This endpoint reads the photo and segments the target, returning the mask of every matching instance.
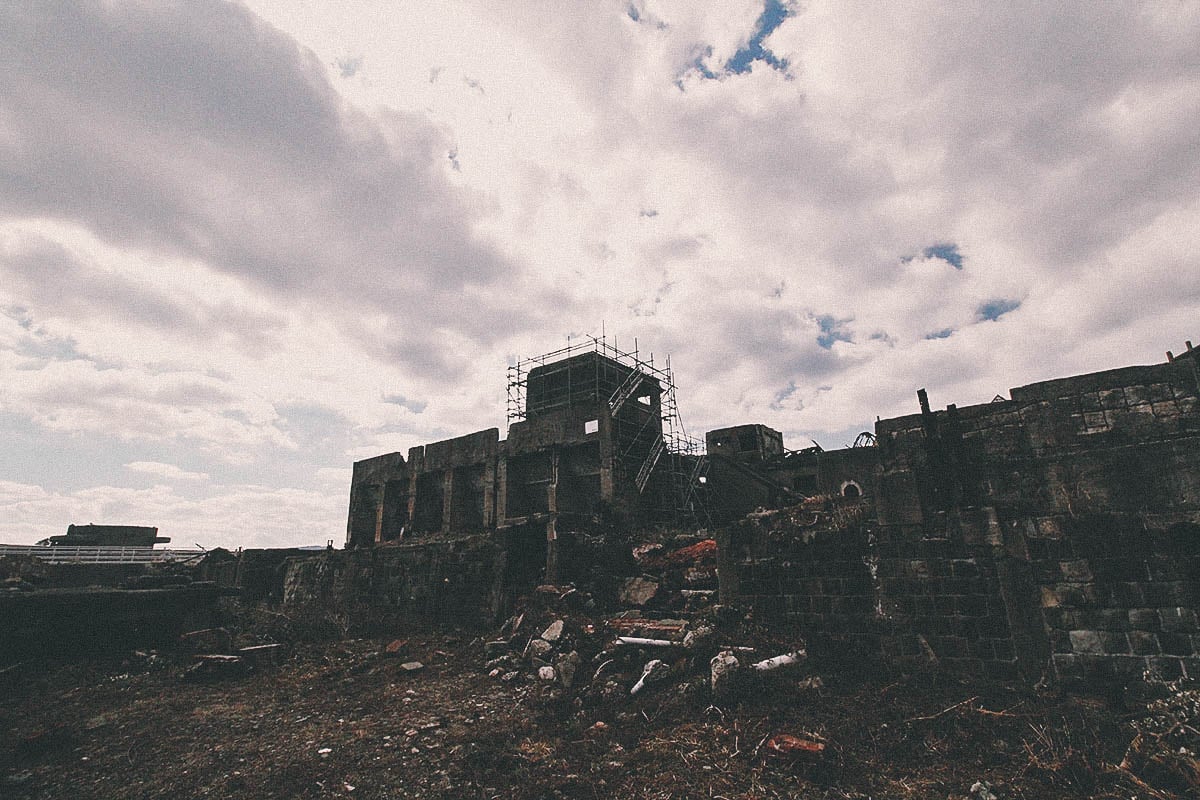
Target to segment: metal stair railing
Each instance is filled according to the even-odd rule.
[[[648,456],[641,466],[635,480],[640,495],[643,492],[651,474],[665,448],[664,440],[660,436],[655,441]]]
[[[609,401],[610,413],[615,416],[641,384],[645,376],[639,371],[633,371],[625,380],[614,392]]]

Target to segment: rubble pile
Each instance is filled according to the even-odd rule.
[[[1158,791],[1179,792],[1192,796],[1200,790],[1200,689],[1181,681],[1162,685],[1168,696],[1152,701],[1132,723],[1134,736],[1119,767]]]
[[[184,633],[179,638],[180,650],[192,656],[192,663],[183,672],[183,680],[195,682],[213,682],[241,677],[250,673],[272,670],[279,666],[284,656],[286,647],[282,643],[274,642],[260,644],[252,637],[243,636],[235,637],[225,628],[209,628]]]
[[[673,549],[659,543],[634,547],[631,555],[643,574],[625,578],[616,596],[618,608],[601,614],[595,596],[574,586],[540,586],[482,647],[482,668],[489,677],[505,684],[530,684],[538,690],[544,704],[560,703],[581,718],[597,717],[595,724],[604,725],[604,715],[631,708],[631,703],[694,702],[703,706],[733,704],[745,693],[766,693],[778,682],[803,690],[821,687],[821,678],[806,673],[806,653],[802,643],[758,628],[749,617],[716,602],[716,541],[694,536]]]

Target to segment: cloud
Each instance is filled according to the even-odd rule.
[[[344,493],[277,488],[249,484],[229,486],[195,497],[179,494],[175,488],[161,484],[139,489],[98,485],[70,492],[48,492],[35,485],[0,480],[0,541],[26,545],[65,532],[67,525],[84,523],[153,525],[159,528],[160,535],[171,538],[170,546],[187,549],[198,543],[206,548],[250,546],[271,547],[324,544],[329,538],[339,542],[345,538]],[[255,533],[248,537],[246,525],[247,509],[254,509]]]
[[[158,462],[137,461],[125,464],[125,468],[133,472],[144,474],[174,482],[181,481],[189,481],[204,482],[209,480],[208,473],[185,471],[174,465]]]
[[[427,309],[423,323],[453,329],[461,311],[462,292],[472,286],[488,286],[512,268],[501,255],[474,232],[472,198],[452,186],[443,170],[447,143],[441,131],[416,114],[392,110],[371,118],[342,102],[315,56],[237,5],[204,1],[184,4],[66,4],[0,12],[5,32],[5,67],[0,77],[0,109],[6,121],[0,154],[0,214],[9,218],[47,217],[84,225],[110,244],[190,258],[284,297],[318,294],[329,302],[406,312]],[[495,304],[486,313],[503,318],[506,308]]]

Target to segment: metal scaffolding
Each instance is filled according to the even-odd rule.
[[[527,419],[529,411],[529,376],[534,369],[549,366],[588,353],[595,353],[630,370],[627,374],[610,372],[598,358],[592,361],[593,374],[584,375],[577,369],[566,368],[567,402],[577,395],[570,386],[573,380],[586,391],[591,401],[607,401],[615,430],[615,437],[622,445],[617,455],[617,465],[647,499],[645,510],[655,523],[676,524],[707,517],[703,505],[701,489],[706,465],[703,442],[688,435],[680,415],[669,355],[663,367],[656,366],[653,353],[643,358],[635,341],[632,351],[623,350],[605,336],[597,337],[588,335],[569,342],[567,346],[551,352],[517,361],[508,368],[507,421],[509,425]],[[651,416],[639,424],[630,421],[631,415],[619,413],[646,381],[657,384],[657,417]],[[655,417],[662,424],[649,431],[647,423]]]

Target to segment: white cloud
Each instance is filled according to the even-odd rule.
[[[209,480],[209,474],[201,472],[186,471],[174,465],[165,463],[139,461],[125,464],[125,468],[133,472],[145,474],[172,482],[185,481],[205,482]]]

